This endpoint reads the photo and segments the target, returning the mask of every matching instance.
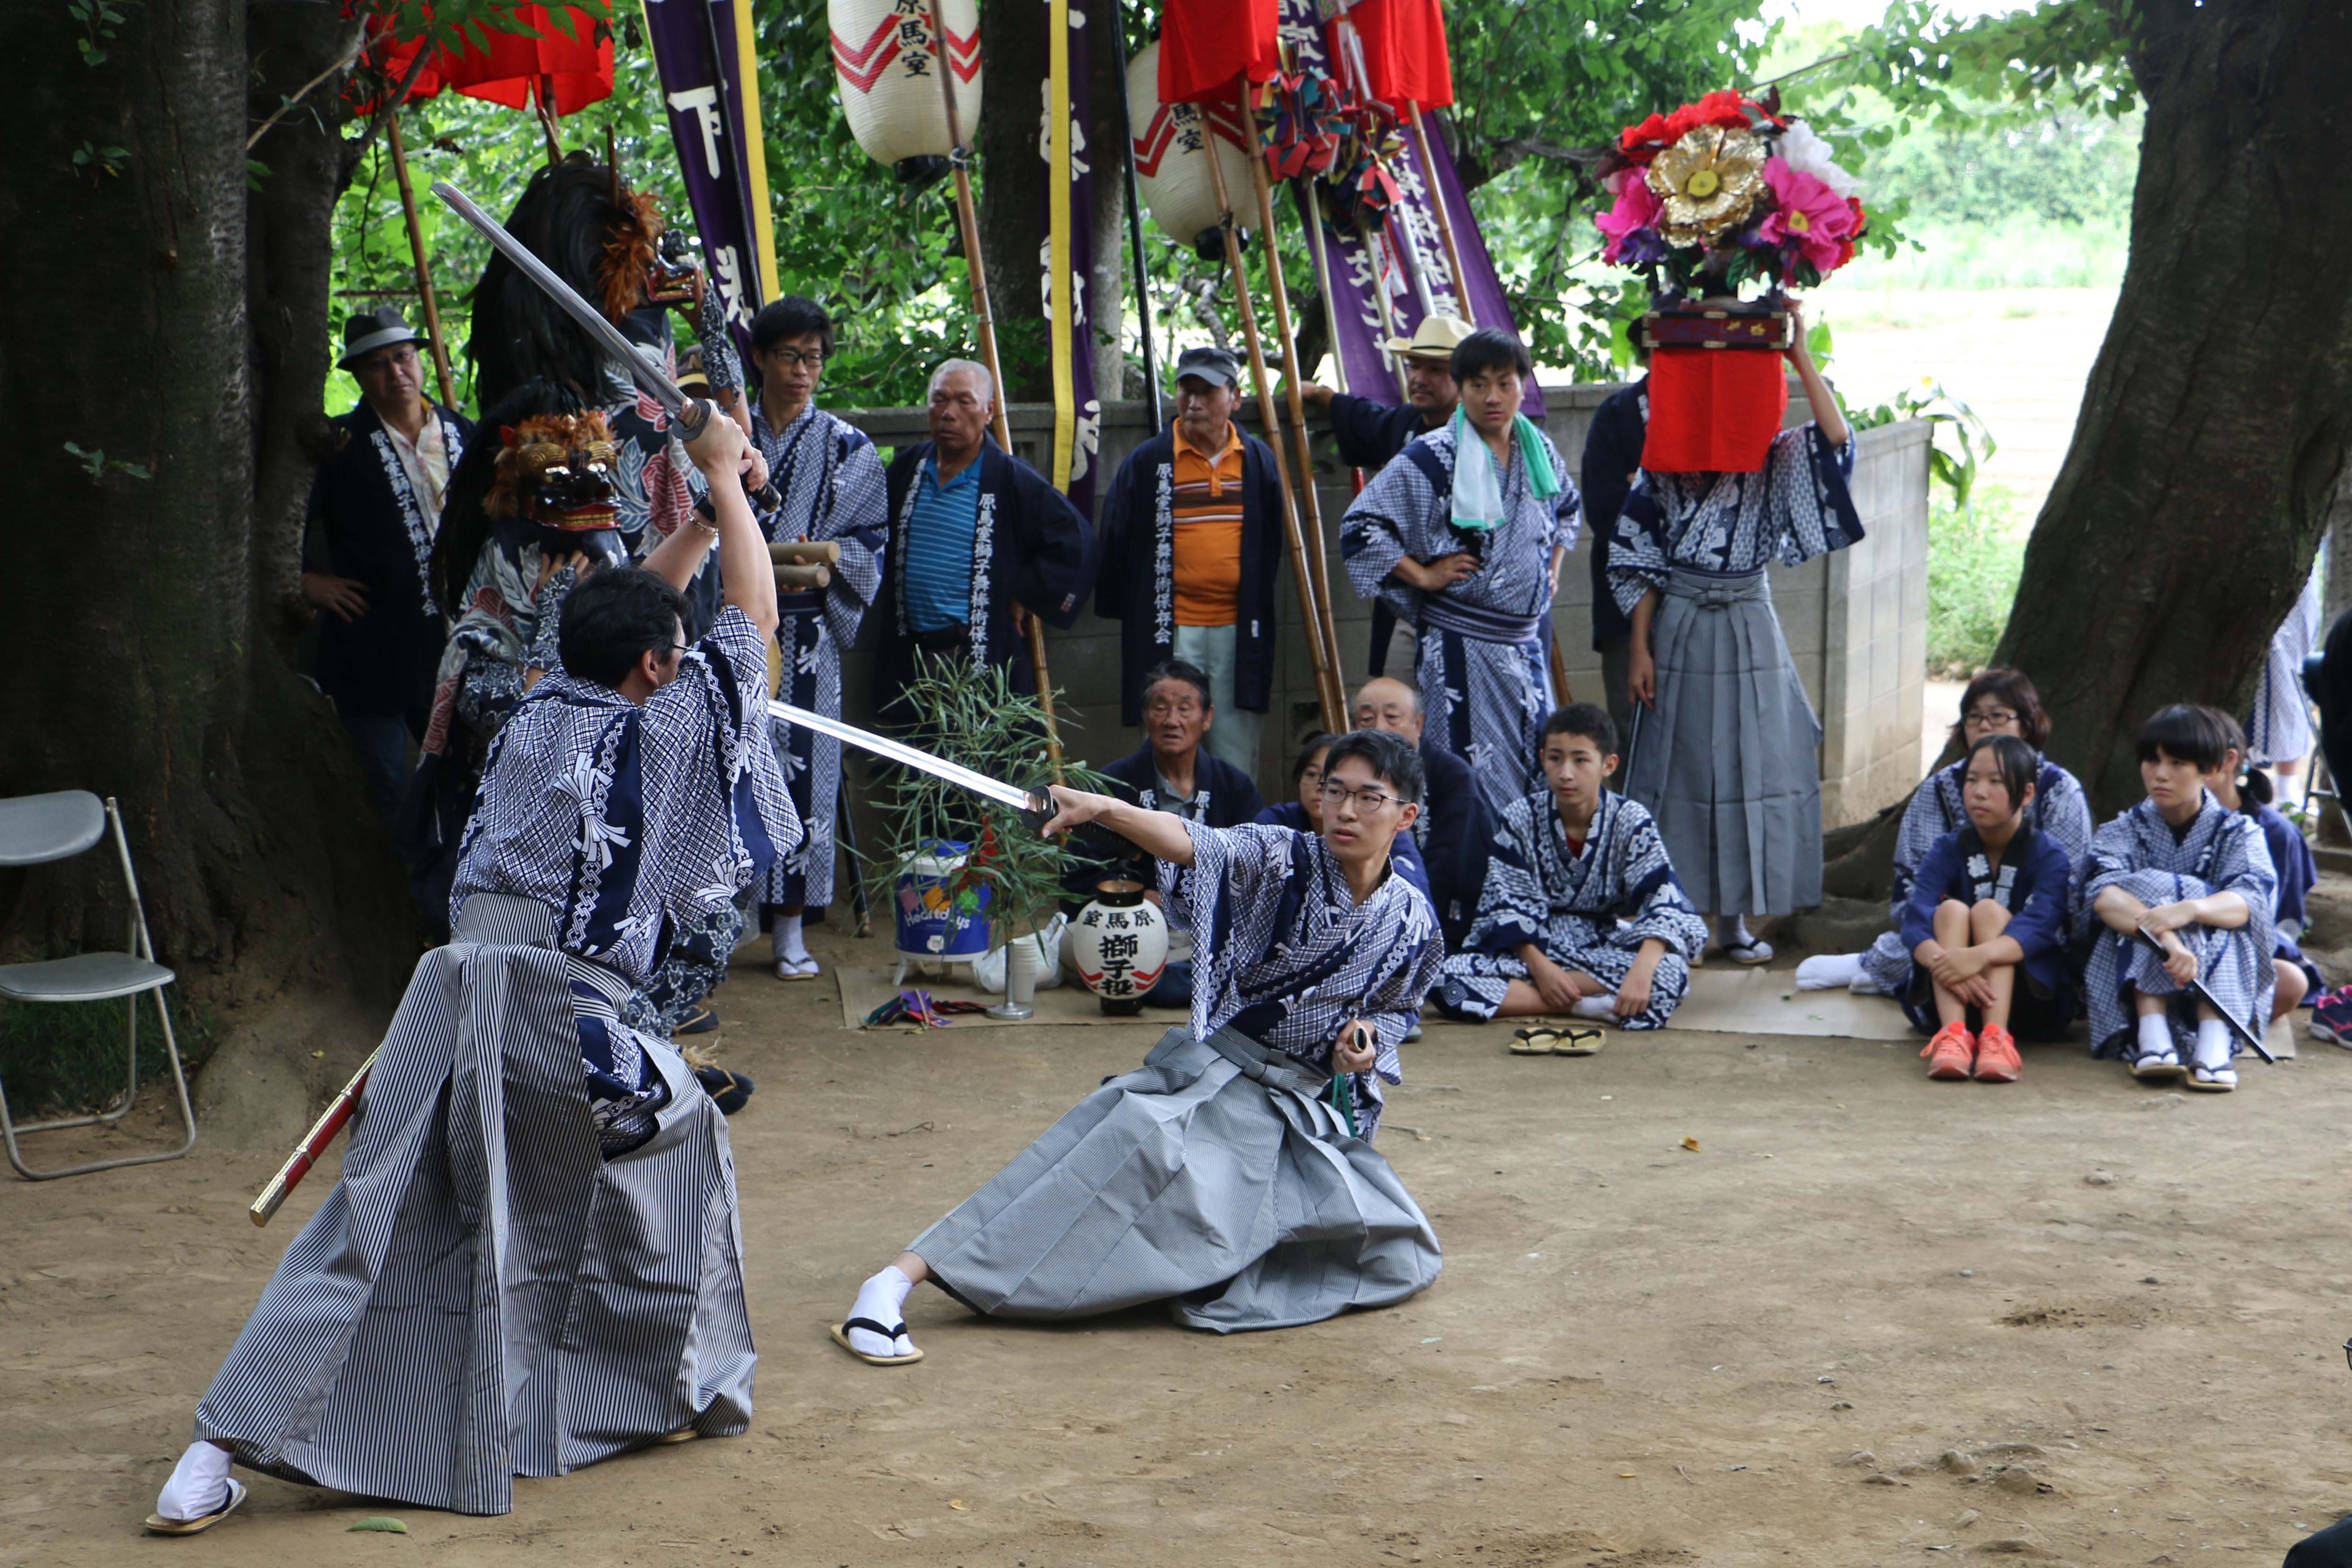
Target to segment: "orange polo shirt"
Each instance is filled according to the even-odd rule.
[[[1213,457],[1193,448],[1179,427],[1175,430],[1171,505],[1174,619],[1178,625],[1200,627],[1230,626],[1237,622],[1242,555],[1244,450],[1240,430],[1229,422],[1227,444]]]

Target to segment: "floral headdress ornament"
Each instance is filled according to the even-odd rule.
[[[1726,89],[1625,129],[1600,170],[1615,204],[1594,220],[1605,237],[1602,260],[1648,273],[1654,292],[1665,295],[1737,292],[1742,284],[1756,280],[1773,289],[1812,287],[1852,259],[1868,221],[1853,177],[1836,164],[1832,147],[1800,119],[1779,112],[1777,92],[1759,101]]]

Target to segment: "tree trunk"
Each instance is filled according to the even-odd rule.
[[[1087,284],[1094,325],[1094,381],[1099,399],[1108,402],[1129,395],[1125,389],[1125,345],[1128,340],[1124,302],[1129,236],[1126,222],[1126,123],[1120,112],[1121,72],[1118,6],[1109,0],[1089,0],[1087,28],[1091,115],[1086,131],[1093,212],[1078,218],[1091,225],[1093,267]]]
[[[309,408],[317,409],[325,282],[321,235],[336,185],[289,176],[284,200],[259,199],[287,238],[308,202],[312,235],[259,290],[284,300],[282,374],[249,330],[246,142],[250,70],[288,90],[332,55],[294,48],[296,12],[341,37],[331,6],[287,7],[267,26],[287,56],[249,62],[245,0],[156,0],[129,11],[95,69],[77,57],[74,25],[64,5],[5,6],[0,39],[19,77],[0,108],[12,172],[0,185],[0,266],[11,278],[51,280],[0,294],[0,418],[21,434],[6,549],[24,591],[11,618],[16,677],[0,687],[0,796],[78,788],[120,797],[159,954],[239,1029],[241,1006],[310,982],[376,998],[396,990],[416,926],[343,743],[321,698],[293,674],[266,625],[264,577],[283,580],[292,468],[277,445],[307,361]],[[111,856],[99,853],[0,879],[0,944],[21,953],[120,946],[124,904]],[[274,527],[257,527],[256,444],[272,475]],[[120,148],[118,174],[76,170],[74,150]],[[96,478],[64,443],[105,454]],[[273,376],[257,404],[255,366]],[[273,410],[263,440],[256,409]]]
[[[2055,723],[2051,752],[2082,777],[2102,814],[2139,797],[2132,736],[2147,714],[2168,702],[2202,702],[2244,712],[2266,644],[2305,582],[2352,438],[2352,193],[2333,173],[2352,127],[2338,78],[2352,51],[2352,16],[2340,0],[2141,0],[2132,64],[2147,107],[2127,267],[2111,328],[2094,369],[2068,456],[2029,542],[2019,593],[1996,659],[2022,667],[2039,685]]]
[[[981,6],[982,49],[989,68],[987,99],[975,139],[982,178],[979,220],[982,248],[1008,397],[1013,401],[1050,401],[1052,394],[1050,361],[1043,350],[1043,277],[1039,259],[1041,201],[1045,165],[1038,153],[1048,52],[1048,7],[1029,3]]]

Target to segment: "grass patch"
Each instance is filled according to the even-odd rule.
[[[169,1068],[163,1034],[151,998],[144,993],[131,998],[74,1004],[0,1003],[0,1082],[5,1082],[12,1115],[20,1122],[103,1109],[119,1098],[127,1075],[127,1004],[134,1000],[141,1009],[139,1034],[140,1078],[142,1087],[168,1080]],[[185,1071],[192,1075],[209,1050],[214,1031],[209,1013],[190,1004],[177,984],[164,991]]]
[[[1942,488],[1936,489],[1931,515],[1928,556],[1928,621],[1927,659],[1931,676],[1947,679],[1966,678],[1990,664],[2010,617],[2021,571],[2025,540],[2013,494],[2000,486],[1980,486],[1968,507],[1956,506]]]

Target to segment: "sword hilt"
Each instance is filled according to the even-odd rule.
[[[673,418],[684,440],[689,443],[698,438],[711,418],[719,416],[715,403],[708,400],[688,398],[680,407]],[[745,482],[744,492],[756,510],[765,512],[780,509],[783,500],[771,479],[756,489]]]
[[[1065,837],[1076,841],[1097,856],[1124,859],[1133,854],[1139,847],[1097,821],[1080,824]],[[1019,810],[1021,821],[1033,831],[1042,835],[1045,824],[1055,815],[1058,809],[1049,794],[1040,789],[1030,791],[1030,804]]]

